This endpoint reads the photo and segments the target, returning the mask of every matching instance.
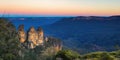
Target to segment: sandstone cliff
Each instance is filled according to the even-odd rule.
[[[44,41],[43,40],[44,36],[43,35],[43,31],[41,27],[39,27],[37,31],[38,35],[37,45],[42,45]]]
[[[26,34],[24,30],[24,26],[22,25],[20,25],[18,31],[19,39],[21,43],[24,43],[26,39]]]
[[[55,38],[49,37],[44,37],[44,33],[42,28],[40,26],[37,30],[33,27],[29,27],[31,28],[27,31],[27,34],[24,30],[24,26],[22,25],[20,25],[18,29],[19,40],[22,44],[23,46],[28,48],[29,49],[33,49],[37,47],[37,46],[50,47],[54,47],[54,49],[56,52],[62,49],[62,45],[61,41]]]

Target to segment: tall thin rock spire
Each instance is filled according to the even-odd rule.
[[[24,25],[20,25],[18,29],[18,33],[20,42],[23,43],[25,42],[26,38],[26,34],[24,30]]]

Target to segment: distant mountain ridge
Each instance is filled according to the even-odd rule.
[[[103,16],[80,16],[67,18],[67,19],[78,20],[113,20],[120,19],[120,18],[119,14],[118,16],[111,16],[107,17]]]
[[[26,30],[28,30],[30,26],[35,26],[35,28],[39,27],[40,26],[51,24],[61,19],[61,17],[8,17],[9,20],[17,27],[22,24],[26,26],[25,29]]]

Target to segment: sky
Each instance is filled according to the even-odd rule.
[[[0,0],[0,15],[3,16],[3,15],[8,16],[107,16],[116,15],[120,15],[120,0]]]

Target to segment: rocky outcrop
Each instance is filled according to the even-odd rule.
[[[33,28],[35,27],[31,27],[27,33],[28,34],[27,38],[28,37],[27,39],[29,48],[35,48],[35,46],[43,45],[44,41],[43,31],[42,28],[39,27],[37,31]]]
[[[26,34],[24,30],[24,25],[20,25],[18,30],[19,40],[21,43],[24,43],[26,39]]]
[[[34,28],[35,27],[31,27],[28,32],[27,35],[28,33],[28,39],[27,37],[28,43],[29,48],[33,48],[31,49],[35,48],[36,44],[37,46],[38,35]]]
[[[38,28],[37,32],[34,28],[35,27],[31,27],[27,32],[28,33],[25,33],[24,28],[23,24],[22,26],[21,24],[18,29],[19,41],[24,44],[28,44],[26,45],[28,49],[29,48],[32,49],[36,47],[36,46],[43,45],[44,41],[43,31],[42,28]]]
[[[51,37],[46,37],[45,41],[46,40],[45,42],[47,43],[45,44],[47,47],[51,47],[51,46],[55,48],[53,49],[57,52],[61,50],[62,48],[62,43],[59,39]]]
[[[43,45],[44,40],[43,42],[44,35],[43,37],[43,31],[41,27],[39,27],[37,31],[38,34],[37,45]]]
[[[34,27],[30,27],[30,29],[26,32],[28,33],[25,33],[24,28],[23,24],[22,26],[21,24],[18,29],[19,41],[24,45],[22,46],[29,48],[27,49],[32,49],[36,48],[36,46],[50,47],[54,47],[54,49],[56,52],[60,50],[61,50],[62,46],[62,45],[61,41],[55,38],[48,37],[44,37],[43,29],[40,27],[36,30]]]

